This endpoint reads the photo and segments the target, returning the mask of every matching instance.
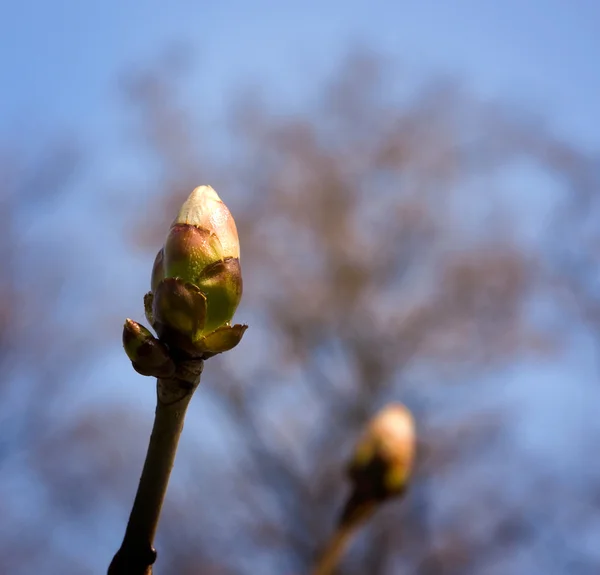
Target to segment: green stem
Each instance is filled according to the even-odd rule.
[[[347,547],[351,538],[367,519],[372,515],[375,507],[371,504],[367,504],[362,506],[349,516],[347,520],[340,523],[337,528],[328,541],[319,558],[312,572],[312,575],[332,575],[339,563],[343,554]]]
[[[138,488],[122,544],[112,561],[107,575],[151,575],[156,556],[153,545],[162,506],[166,492],[184,422],[186,412],[194,392],[200,381],[202,362],[188,362],[182,365],[175,377],[157,380],[157,404],[154,423]]]

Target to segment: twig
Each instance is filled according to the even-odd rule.
[[[322,552],[312,572],[312,575],[333,575],[334,571],[338,565],[343,554],[351,538],[367,519],[371,516],[376,506],[370,502],[359,506],[343,520],[339,524],[337,528],[330,538]]]
[[[203,361],[190,361],[179,364],[175,377],[157,380],[157,404],[154,423],[147,453],[137,492],[121,547],[114,557],[108,570],[108,575],[151,575],[156,556],[153,545],[162,506],[174,462],[187,408],[195,390],[199,384]]]

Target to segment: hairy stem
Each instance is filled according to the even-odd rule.
[[[183,426],[186,412],[194,392],[200,381],[202,361],[182,363],[173,378],[157,380],[157,404],[154,423],[140,481],[122,544],[112,561],[107,575],[151,575],[156,555],[153,544],[163,503]]]
[[[365,521],[372,515],[375,507],[371,504],[365,504],[358,508],[343,521],[339,525],[328,541],[321,554],[312,572],[312,575],[333,575],[351,538]]]

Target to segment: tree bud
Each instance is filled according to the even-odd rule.
[[[169,354],[167,347],[152,335],[150,331],[140,324],[130,319],[126,319],[123,330],[123,346],[135,370],[142,375],[158,377],[170,377],[175,371],[175,365]]]
[[[242,282],[239,241],[235,223],[228,209],[211,186],[198,186],[183,205],[171,226],[164,246],[157,254],[153,267],[151,281],[151,293],[145,297],[146,316],[152,324],[160,338],[170,346],[176,346],[191,355],[208,357],[234,347],[240,340],[247,326],[230,326],[230,322],[240,302],[242,293]]]
[[[400,404],[393,404],[385,407],[371,420],[356,447],[348,469],[349,476],[357,492],[361,493],[363,497],[379,501],[402,494],[406,487],[412,471],[415,452],[415,429],[413,417],[408,409]]]

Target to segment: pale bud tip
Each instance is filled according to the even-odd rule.
[[[222,204],[222,201],[215,190],[211,186],[203,185],[195,188],[183,204],[173,224],[188,224],[203,227],[207,224],[215,208],[215,203]]]

